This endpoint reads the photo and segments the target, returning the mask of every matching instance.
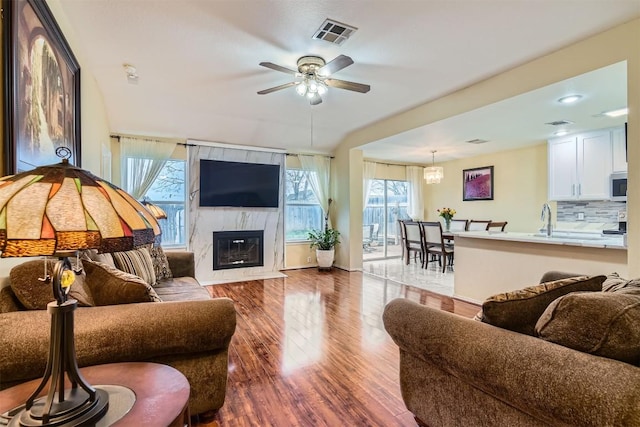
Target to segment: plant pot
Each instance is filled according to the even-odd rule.
[[[318,264],[318,268],[325,268],[327,269],[332,267],[335,253],[335,249],[325,250],[316,249],[316,256]]]

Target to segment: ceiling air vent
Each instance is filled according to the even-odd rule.
[[[555,126],[560,126],[573,124],[574,122],[566,120],[557,120],[559,121],[554,121],[545,123],[545,124]]]
[[[477,138],[475,139],[464,141],[471,144],[482,144],[488,142],[488,140],[480,139]]]
[[[315,39],[324,40],[333,44],[342,45],[357,29],[356,27],[350,26],[327,18],[324,22],[314,34],[312,38]]]

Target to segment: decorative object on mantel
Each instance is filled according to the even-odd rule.
[[[493,187],[493,174],[494,166],[486,166],[477,168],[463,170],[463,201],[489,200],[493,200],[494,196]]]
[[[96,249],[100,252],[124,251],[153,242],[160,236],[161,230],[154,216],[130,195],[114,185],[70,164],[71,150],[61,146],[55,153],[64,160],[58,164],[38,167],[32,170],[0,179],[0,249],[2,257],[55,256],[60,257],[54,266],[52,277],[44,271],[43,286],[51,284],[55,299],[46,306],[52,321],[50,346],[46,369],[41,383],[23,406],[2,415],[11,417],[8,426],[64,426],[93,425],[106,414],[109,406],[109,397],[126,391],[116,387],[106,386],[94,388],[84,379],[78,369],[75,350],[73,322],[77,301],[67,296],[78,272],[73,270],[68,257],[80,250]],[[47,385],[50,377],[51,383],[46,397],[37,398]],[[65,390],[65,372],[71,384],[71,389]]]
[[[424,168],[424,178],[427,184],[436,184],[440,183],[444,176],[443,167],[438,166],[437,168],[435,165],[435,156],[436,150],[432,150],[432,166]]]
[[[445,231],[450,232],[451,220],[454,216],[456,214],[456,210],[451,208],[446,207],[441,209],[437,209],[439,216],[443,217],[445,222]]]
[[[308,237],[311,248],[316,248],[316,256],[319,269],[329,269],[332,267],[335,255],[335,246],[340,243],[339,238],[340,234],[338,230],[329,228],[328,224],[329,216],[329,210],[328,208],[324,218],[324,228],[322,231],[316,230],[309,232]],[[334,199],[328,198],[328,203],[329,209],[333,200]]]

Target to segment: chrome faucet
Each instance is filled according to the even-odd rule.
[[[552,235],[551,214],[551,209],[548,203],[545,203],[542,208],[541,216],[541,220],[545,222],[545,214],[546,216],[546,236],[549,237]],[[543,229],[541,231],[545,229],[543,227]]]

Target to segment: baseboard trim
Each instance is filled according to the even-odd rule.
[[[474,299],[459,295],[454,293],[454,294],[452,298],[465,302],[466,302],[478,305],[482,305],[483,301],[479,301]]]

